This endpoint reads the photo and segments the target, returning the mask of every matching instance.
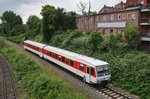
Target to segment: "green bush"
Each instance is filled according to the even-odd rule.
[[[129,45],[129,46],[133,47],[137,47],[141,42],[140,34],[139,33],[136,27],[128,26],[125,30],[125,37],[126,41]]]
[[[88,44],[89,48],[91,48],[93,52],[98,51],[98,47],[101,46],[101,45],[103,41],[103,39],[100,33],[98,32],[94,32],[90,34],[88,40]]]
[[[14,42],[19,44],[23,44],[23,42],[25,39],[25,34],[20,34],[22,35],[9,37],[7,39]]]

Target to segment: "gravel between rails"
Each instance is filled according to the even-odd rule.
[[[68,70],[66,73],[66,70],[53,63],[46,61],[42,59],[38,56],[37,56],[34,54],[25,50],[24,49],[23,47],[18,44],[12,43],[14,42],[6,41],[6,42],[16,48],[25,53],[29,56],[34,60],[42,64],[47,68],[54,71],[59,75],[69,82],[70,84],[79,90],[84,92],[87,96],[89,96],[90,99],[112,99],[114,98],[112,98],[105,94],[101,92],[99,92],[101,91],[96,89],[98,88],[93,87],[90,85],[83,82],[76,77],[72,77],[76,75],[72,75],[72,73],[68,73]],[[128,95],[130,98],[131,99],[139,99],[135,96],[131,95],[128,94]],[[121,90],[121,94],[122,93],[123,93],[125,92]],[[123,99],[125,98],[119,98],[118,99]],[[119,91],[120,91],[120,90],[116,90]],[[116,98],[113,99],[117,99],[117,98]]]

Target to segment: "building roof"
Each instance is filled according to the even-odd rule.
[[[103,13],[114,12],[116,9],[113,7],[104,5],[104,6],[99,12],[99,13]]]

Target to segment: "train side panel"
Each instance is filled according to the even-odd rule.
[[[37,51],[29,47],[25,46],[24,45],[24,49],[26,49],[40,56],[41,58],[43,54],[39,51]]]
[[[44,54],[44,58],[49,60],[50,61],[51,61],[66,69],[82,77],[84,77],[85,73],[82,72],[73,67],[69,66],[66,64],[60,61],[48,56]]]

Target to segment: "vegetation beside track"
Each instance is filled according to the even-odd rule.
[[[13,69],[15,73],[15,75],[20,84],[20,86],[19,87],[25,91],[32,99],[87,99],[87,95],[86,97],[82,92],[76,90],[67,83],[61,78],[52,71],[49,71],[42,67],[44,67],[34,61],[23,53],[17,50],[6,43],[5,44],[4,39],[0,38],[0,52],[7,58]]]

